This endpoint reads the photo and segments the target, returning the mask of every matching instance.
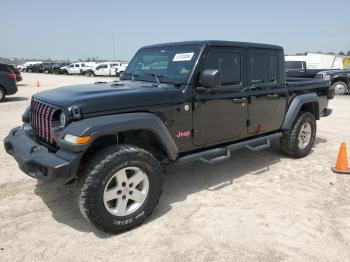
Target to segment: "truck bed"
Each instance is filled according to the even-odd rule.
[[[287,78],[286,85],[288,92],[290,97],[289,102],[294,98],[295,94],[302,93],[316,93],[319,98],[319,111],[321,116],[325,114],[328,106],[328,100],[333,98],[334,95],[331,88],[330,82],[325,80],[321,80],[302,78]]]

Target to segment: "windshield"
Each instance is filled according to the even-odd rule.
[[[192,71],[200,49],[200,46],[170,46],[164,47],[147,48],[139,50],[132,60],[120,80],[134,80],[155,82],[157,77],[161,83],[167,83],[182,84],[187,82]]]

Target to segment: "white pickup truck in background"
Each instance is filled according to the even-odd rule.
[[[82,63],[73,63],[66,67],[61,67],[60,70],[62,73],[63,74],[69,75],[74,74],[83,74],[88,70],[92,68],[96,65],[96,62],[86,62]]]
[[[90,69],[85,71],[85,75],[92,77],[95,76],[120,76],[125,70],[128,64],[127,63],[119,62],[103,62],[105,63],[100,63],[95,65],[95,66]]]

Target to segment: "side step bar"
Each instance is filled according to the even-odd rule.
[[[272,139],[273,141],[282,137],[282,133],[276,133],[274,134],[256,138],[250,140],[232,144],[222,147],[208,150],[181,157],[174,163],[178,164],[182,164],[190,162],[197,160],[211,165],[227,160],[231,157],[231,151],[237,150],[239,149],[246,148],[255,152],[267,149],[270,147]]]

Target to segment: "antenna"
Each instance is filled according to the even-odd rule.
[[[114,32],[112,36],[113,40],[113,56],[114,60],[116,60],[116,56],[115,45],[115,39]]]

